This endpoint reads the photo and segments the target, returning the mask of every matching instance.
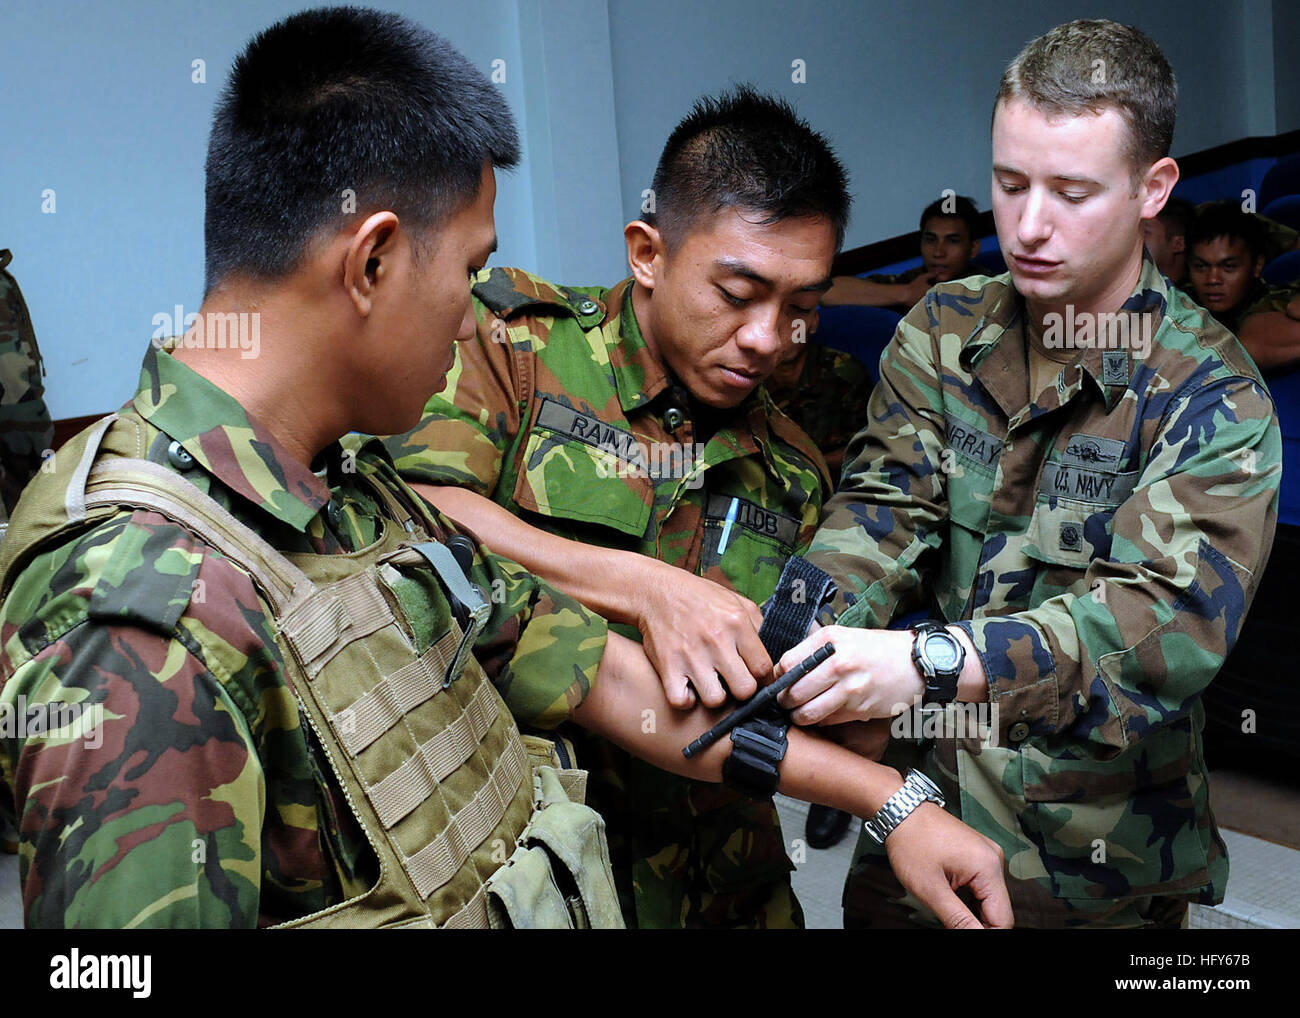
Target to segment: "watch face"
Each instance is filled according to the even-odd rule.
[[[957,642],[948,634],[932,634],[926,641],[924,649],[926,655],[930,660],[937,671],[950,671],[956,667],[959,657]]]

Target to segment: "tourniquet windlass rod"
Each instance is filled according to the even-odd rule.
[[[773,702],[778,695],[803,677],[835,653],[834,644],[827,643],[803,660],[779,679],[762,689],[742,705],[684,748],[683,755],[689,759],[715,742],[720,738]]]

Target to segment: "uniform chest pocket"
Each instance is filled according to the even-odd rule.
[[[547,517],[610,527],[631,537],[642,538],[649,522],[653,500],[653,484],[647,469],[646,447],[627,430],[606,423],[548,399],[543,399],[524,447],[513,497],[515,503],[523,508]]]
[[[744,498],[713,494],[708,497],[703,524],[702,573],[714,567],[720,568],[732,587],[752,599],[761,602],[774,590],[785,562],[794,551],[801,522],[792,516],[766,508]]]

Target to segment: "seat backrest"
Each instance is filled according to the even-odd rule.
[[[1283,451],[1283,467],[1279,500],[1279,523],[1300,525],[1300,367],[1267,378],[1266,383],[1275,401],[1281,430]]]
[[[1296,230],[1300,230],[1300,194],[1289,194],[1272,200],[1269,204],[1260,209],[1260,215]]]
[[[1258,196],[1258,205],[1261,209],[1280,197],[1293,194],[1300,194],[1300,153],[1284,156],[1266,173],[1261,183]]]
[[[881,355],[891,339],[902,316],[898,312],[883,308],[845,305],[820,308],[820,322],[814,339],[818,344],[847,352],[863,363],[874,381],[880,380],[878,366]]]
[[[1274,259],[1265,266],[1262,272],[1262,279],[1271,286],[1282,287],[1300,281],[1300,251],[1290,251]]]

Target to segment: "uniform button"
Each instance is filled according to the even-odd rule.
[[[327,515],[332,527],[338,529],[342,516],[342,505],[332,500],[328,503],[327,510]]]
[[[592,300],[583,300],[579,306],[579,312],[584,315],[594,314],[600,307]]]
[[[194,457],[177,441],[172,441],[168,447],[167,454],[169,462],[178,469],[184,471],[191,469],[195,462]]]
[[[675,407],[671,407],[664,413],[664,425],[667,430],[671,431],[675,430],[683,424],[685,419],[685,413],[679,408]]]
[[[1010,727],[1008,734],[1010,741],[1015,742],[1022,742],[1029,734],[1029,725],[1023,722],[1017,722]]]

